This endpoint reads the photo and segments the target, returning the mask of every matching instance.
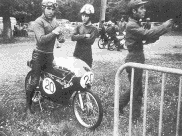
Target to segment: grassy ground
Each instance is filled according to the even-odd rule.
[[[99,96],[102,102],[103,107],[104,111],[104,116],[103,120],[101,124],[95,131],[91,131],[80,126],[77,122],[73,114],[71,107],[64,106],[55,104],[51,102],[47,101],[43,103],[44,110],[41,112],[38,106],[36,108],[36,114],[32,115],[26,114],[25,109],[25,99],[24,82],[25,76],[23,75],[16,76],[16,80],[11,80],[11,78],[2,82],[1,87],[0,94],[1,98],[0,105],[0,136],[4,132],[8,136],[94,136],[111,136],[113,133],[113,120],[114,84],[114,80],[116,72],[121,63],[111,62],[95,61],[93,67],[93,71],[95,74],[95,80],[94,84],[92,88],[93,92]],[[175,134],[176,127],[178,91],[179,78],[175,75],[167,75],[166,84],[164,103],[163,124],[163,136],[174,136]],[[150,72],[149,81],[148,103],[147,104],[148,107],[147,112],[147,136],[158,136],[159,113],[160,109],[161,78],[161,73]],[[182,54],[160,54],[159,53],[160,57],[148,59],[145,63],[149,64],[169,67],[178,68],[182,69]],[[127,106],[124,111],[124,115],[120,115],[120,134],[124,136],[128,136],[128,128],[129,106]],[[137,126],[133,126],[132,132],[134,136],[142,136],[142,121],[143,113]],[[129,85],[125,71],[122,75],[122,89],[121,93],[128,89]],[[182,135],[182,129],[179,130],[180,135]],[[180,128],[182,128],[182,119],[181,121]]]

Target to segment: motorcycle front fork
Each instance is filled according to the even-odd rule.
[[[83,101],[82,96],[80,91],[78,91],[79,101],[81,109],[84,111],[85,109]],[[88,103],[90,102],[90,98],[89,95],[86,94],[86,103],[88,107]]]
[[[84,110],[84,106],[82,96],[80,91],[78,91],[79,101],[81,109]]]

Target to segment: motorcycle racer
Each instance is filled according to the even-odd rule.
[[[91,22],[93,17],[94,17],[94,7],[90,4],[85,4],[81,9],[80,11],[83,24],[77,26],[74,31],[71,37],[72,41],[77,41],[73,56],[82,60],[87,63],[91,68],[92,66],[93,59],[92,56],[92,50],[91,46],[94,42],[98,35],[98,31],[96,27],[93,26]]]
[[[61,28],[56,20],[55,15],[56,10],[58,6],[56,0],[43,0],[41,4],[42,6],[42,15],[35,20],[34,23],[33,30],[35,34],[36,43],[36,47],[33,51],[32,56],[32,62],[33,74],[29,85],[27,85],[26,98],[26,109],[30,111],[30,113],[34,113],[34,112],[31,107],[32,103],[32,99],[34,92],[34,91],[37,86],[39,82],[40,74],[41,70],[48,69],[52,68],[52,62],[54,58],[53,53],[54,46],[56,38],[60,35],[62,34],[62,28]]]

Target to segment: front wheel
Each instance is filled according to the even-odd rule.
[[[87,90],[83,92],[79,92],[74,96],[73,101],[73,110],[76,117],[76,118],[81,125],[85,127],[90,129],[94,129],[98,127],[101,123],[103,116],[103,110],[100,99],[90,91],[88,90]]]

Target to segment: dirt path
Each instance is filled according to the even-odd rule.
[[[29,43],[31,42],[23,42],[25,43],[17,44],[1,45],[0,50],[0,77],[1,77],[0,81],[4,80],[5,79],[14,80],[16,79],[16,75],[26,75],[29,70],[29,69],[26,65],[27,60],[31,59],[31,55],[32,51],[35,46],[35,42]],[[148,45],[145,46],[145,50],[146,58],[149,59],[152,57],[160,57],[160,54],[167,53],[182,53],[182,43],[181,36],[162,36],[156,43]],[[116,62],[121,61],[121,65],[123,61],[123,60],[127,53],[127,51],[125,50],[121,52],[115,51],[109,51],[105,49],[99,49],[97,45],[97,43],[98,39],[94,42],[93,49],[93,57],[94,61],[112,61],[110,62],[118,61]],[[58,56],[72,56],[74,50],[75,44],[76,43],[69,40],[59,48],[60,49],[55,48],[55,57]]]

